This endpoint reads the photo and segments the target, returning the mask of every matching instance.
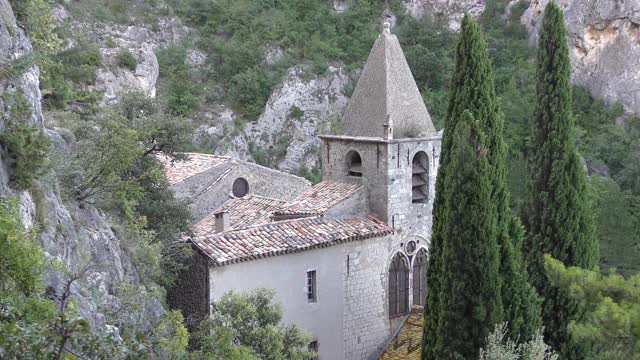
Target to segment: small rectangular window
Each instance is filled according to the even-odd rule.
[[[307,300],[309,303],[313,303],[317,302],[316,285],[316,272],[317,271],[313,270],[307,272]]]
[[[308,346],[308,350],[309,352],[313,352],[315,355],[308,358],[310,360],[317,360],[319,359],[318,352],[319,347],[318,345],[318,341],[312,341]]]

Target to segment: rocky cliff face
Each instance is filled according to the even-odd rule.
[[[72,38],[67,40],[73,45],[75,39],[80,38],[99,44],[102,62],[98,69],[96,84],[89,89],[104,92],[102,105],[116,104],[123,94],[132,91],[137,91],[153,98],[156,94],[156,84],[159,73],[159,67],[155,52],[160,47],[186,42],[189,37],[193,40],[194,33],[174,18],[164,18],[158,19],[157,28],[152,29],[149,25],[141,25],[129,26],[96,22],[88,22],[72,18],[62,5],[57,5],[54,10],[55,18],[59,24],[69,21]],[[122,49],[129,50],[138,63],[134,71],[117,65],[117,54]]]
[[[458,0],[454,1],[448,0],[404,0],[402,4],[406,7],[407,14],[417,18],[427,15],[427,16],[442,17],[446,20],[450,29],[456,31],[460,28],[461,21],[465,13],[467,13],[476,18],[480,16],[484,12],[486,0]]]
[[[593,95],[610,103],[619,102],[623,104],[627,112],[640,113],[640,0],[561,0],[559,3],[564,12],[570,38],[569,42],[574,82],[586,86],[591,89]],[[541,24],[543,11],[549,0],[531,0],[529,8],[522,17],[522,23],[529,29],[532,46],[537,40],[537,35]]]
[[[256,122],[247,124],[243,131],[233,131],[233,113],[228,110],[221,112],[217,119],[221,121],[216,125],[205,125],[199,129],[200,136],[208,136],[210,142],[216,142],[216,153],[235,157],[245,160],[255,160],[251,150],[266,149],[268,153],[279,152],[278,147],[283,147],[287,154],[275,164],[280,170],[295,173],[303,166],[309,170],[319,166],[318,161],[319,140],[316,136],[323,132],[331,131],[330,127],[332,123],[336,126],[348,102],[348,98],[343,92],[346,85],[350,82],[350,78],[342,68],[330,67],[323,76],[310,75],[310,71],[304,67],[294,67],[288,70],[287,76],[274,91]]]
[[[110,327],[109,311],[119,307],[121,300],[114,294],[120,285],[139,285],[139,277],[121,238],[114,229],[115,225],[104,212],[90,205],[80,207],[71,202],[65,202],[61,197],[55,170],[42,179],[29,191],[17,192],[10,187],[5,151],[0,151],[0,198],[18,197],[21,217],[25,226],[40,226],[38,239],[49,259],[61,261],[72,273],[92,264],[85,276],[74,284],[72,291],[74,297],[78,299],[80,313],[94,328]],[[66,149],[69,145],[54,129],[45,129],[41,104],[42,97],[39,88],[39,68],[34,65],[24,71],[0,78],[0,130],[4,132],[6,119],[10,116],[13,104],[11,94],[21,92],[32,107],[30,123],[43,128],[52,141],[54,149]],[[0,67],[5,69],[18,60],[31,54],[32,49],[27,35],[17,24],[8,0],[0,0]],[[150,322],[165,312],[157,296],[141,296],[139,300],[143,314]],[[46,279],[50,291],[60,291],[66,280],[65,274],[53,270]]]

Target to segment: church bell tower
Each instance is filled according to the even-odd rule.
[[[365,186],[370,212],[394,228],[399,233],[405,232],[414,233],[431,229],[431,217],[440,149],[441,133],[436,132],[396,36],[391,33],[389,23],[385,22],[381,33],[376,40],[361,74],[343,118],[343,130],[341,134],[322,135],[322,180],[360,182]]]

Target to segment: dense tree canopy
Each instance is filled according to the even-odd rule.
[[[545,270],[551,282],[565,291],[579,304],[580,317],[571,321],[568,326],[568,331],[586,350],[585,359],[589,360],[604,359],[640,359],[640,274],[625,278],[614,272],[604,275],[597,271],[565,266],[562,262],[546,254],[545,259]]]

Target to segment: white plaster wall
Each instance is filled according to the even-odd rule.
[[[276,290],[275,301],[281,303],[284,311],[283,322],[294,323],[311,333],[313,337],[319,344],[320,360],[334,360],[343,359],[342,323],[344,302],[342,278],[345,248],[352,246],[350,242],[329,247],[224,266],[210,268],[210,297],[212,301],[218,300],[223,294],[232,289],[242,291],[263,287]],[[306,278],[308,270],[316,270],[317,303],[307,303]]]

